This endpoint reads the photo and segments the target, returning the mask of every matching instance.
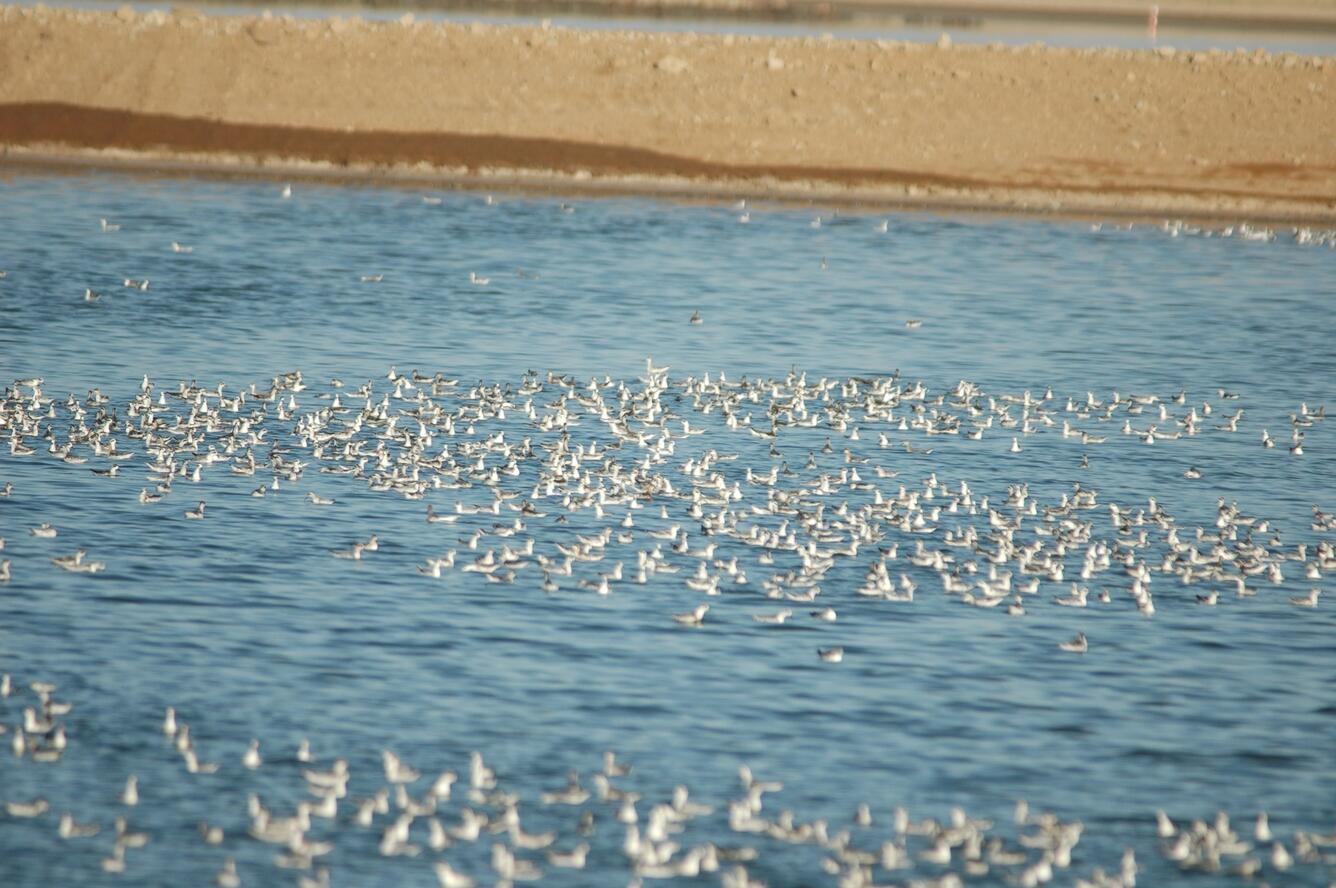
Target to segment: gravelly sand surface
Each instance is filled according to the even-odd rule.
[[[530,182],[792,197],[815,194],[893,203],[1104,212],[1175,213],[1315,221],[1336,219],[1336,59],[1264,54],[1045,49],[584,31],[529,27],[204,16],[194,12],[135,14],[2,7],[0,11],[0,141],[11,162],[38,154],[87,161],[185,162],[204,165],[295,164],[305,169],[424,177],[515,177]]]

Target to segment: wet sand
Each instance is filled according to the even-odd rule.
[[[354,175],[624,191],[660,191],[1013,210],[1183,215],[1336,222],[1336,59],[1230,52],[1149,52],[962,46],[684,34],[593,32],[527,27],[203,16],[194,12],[137,14],[2,8],[0,18],[0,163],[50,162],[265,171],[275,174]]]

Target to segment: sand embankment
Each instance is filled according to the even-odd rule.
[[[359,173],[625,189],[863,200],[891,203],[1106,213],[1206,215],[1301,221],[1336,221],[1336,60],[1237,53],[1092,51],[579,31],[535,28],[163,14],[106,13],[2,7],[0,11],[0,149],[10,163],[39,158]]]

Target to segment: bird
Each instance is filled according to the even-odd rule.
[[[186,519],[201,520],[205,517],[205,502],[201,499],[196,507],[183,513]]]
[[[118,796],[118,801],[127,806],[133,807],[139,804],[139,795],[137,777],[131,774],[127,779],[123,790]]]
[[[58,827],[58,834],[62,839],[81,838],[96,836],[100,831],[100,827],[96,824],[83,824],[77,823],[69,812],[63,812],[59,820]]]
[[[438,523],[451,524],[457,522],[459,517],[457,514],[445,514],[437,513],[432,505],[428,503],[427,508],[426,521],[429,523]]]
[[[1319,597],[1321,593],[1320,588],[1315,587],[1310,589],[1306,596],[1290,597],[1289,600],[1291,604],[1299,607],[1314,608],[1317,606]]]
[[[1071,641],[1063,642],[1058,645],[1061,650],[1068,652],[1084,654],[1088,649],[1088,639],[1084,633],[1078,633],[1076,637]]]
[[[475,272],[470,271],[469,276],[469,282],[474,285],[479,286],[486,286],[490,284],[490,278],[479,275]]]
[[[674,621],[680,624],[690,626],[697,627],[702,625],[706,614],[710,609],[709,603],[703,603],[696,606],[692,611],[684,613],[678,613],[673,615]]]
[[[689,320],[689,324],[694,325],[701,325],[703,322],[700,312],[698,310],[693,312]]]
[[[362,554],[367,548],[365,544],[359,541],[354,543],[349,549],[343,550],[330,550],[332,555],[336,558],[345,559],[358,560],[362,560]]]
[[[11,801],[6,803],[6,812],[11,816],[17,818],[36,818],[46,813],[50,807],[49,802],[44,798],[39,797],[29,802]]]
[[[238,888],[242,884],[237,869],[236,861],[232,858],[227,858],[224,862],[223,866],[215,876],[215,884],[220,888]]]
[[[837,663],[842,662],[844,655],[844,648],[837,646],[826,649],[818,649],[817,652],[820,660],[829,663]]]

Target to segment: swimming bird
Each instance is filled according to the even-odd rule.
[[[581,842],[568,852],[548,851],[547,856],[550,864],[559,868],[582,869],[586,866],[587,855],[591,846],[586,842]]]
[[[242,758],[242,765],[248,769],[254,770],[259,768],[263,761],[259,748],[260,745],[258,740],[252,739],[247,749]]]
[[[202,499],[198,504],[196,508],[187,511],[183,513],[186,519],[201,520],[205,517],[205,503]]]
[[[689,320],[689,324],[694,325],[701,325],[703,322],[700,312],[698,310],[693,312]]]
[[[389,750],[381,750],[386,781],[392,784],[401,784],[412,783],[421,777],[420,772],[406,765],[396,754]]]
[[[436,523],[451,524],[458,521],[459,514],[442,514],[435,511],[431,503],[427,505],[426,521],[429,523]]]
[[[838,646],[830,648],[817,650],[820,660],[829,663],[837,663],[842,662],[844,655],[844,648]]]
[[[139,803],[139,794],[136,776],[130,774],[127,778],[124,788],[117,798],[118,801],[127,806],[133,807]]]
[[[46,813],[50,807],[49,802],[45,799],[40,797],[29,802],[10,801],[6,803],[6,811],[10,816],[18,818],[36,818]]]
[[[58,534],[58,530],[49,523],[43,523],[37,527],[30,529],[30,534],[35,537],[44,539],[55,538]]]
[[[335,499],[322,496],[314,491],[309,491],[307,495],[308,501],[313,504],[323,506],[335,504]]]
[[[100,831],[100,827],[96,824],[81,824],[75,821],[72,815],[68,812],[63,812],[60,818],[58,826],[58,834],[61,839],[82,838],[96,836]]]
[[[469,276],[469,282],[474,285],[479,286],[486,286],[490,284],[490,278],[478,275],[476,272],[470,271]]]
[[[703,603],[696,606],[692,611],[685,613],[678,613],[673,615],[674,621],[680,624],[697,627],[702,625],[706,614],[710,608],[709,603]]]
[[[1084,633],[1078,633],[1074,640],[1063,642],[1058,645],[1062,651],[1085,654],[1088,649],[1088,640]]]
[[[366,544],[360,542],[354,542],[350,549],[344,550],[330,550],[332,555],[336,558],[345,559],[358,560],[362,560],[362,554],[366,549]]]
[[[232,858],[227,858],[224,862],[223,866],[215,876],[215,884],[220,888],[240,888],[241,880],[237,870],[236,861]]]
[[[603,752],[602,761],[602,774],[607,777],[620,777],[630,775],[634,767],[629,763],[617,761],[617,757],[615,752],[611,750],[607,750]]]
[[[442,860],[433,864],[434,870],[441,888],[474,888],[475,882],[471,877],[457,871],[447,862]]]
[[[1318,599],[1321,593],[1320,588],[1315,587],[1310,589],[1306,596],[1298,597],[1290,597],[1289,600],[1292,605],[1308,608],[1315,608],[1318,603]]]

